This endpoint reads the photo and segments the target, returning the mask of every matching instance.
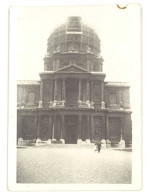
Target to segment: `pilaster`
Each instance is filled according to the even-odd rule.
[[[102,82],[101,85],[101,109],[105,109],[104,95],[104,82]]]
[[[61,140],[60,138],[61,143],[63,143],[64,145],[65,141],[65,119],[64,115],[61,115]]]
[[[43,95],[43,81],[41,81],[40,86],[40,95],[39,106],[37,107],[42,108],[43,107],[43,103],[42,99]]]
[[[120,127],[121,125],[120,130],[120,138],[119,147],[121,148],[125,148],[125,141],[123,139],[123,117],[121,117],[121,123]]]
[[[90,116],[88,114],[86,117],[86,143],[90,143]]]
[[[80,78],[79,81],[79,101],[81,101],[81,96],[82,86],[82,82]]]
[[[41,116],[38,116],[38,120],[37,133],[36,146],[40,145],[38,144],[41,143],[41,137],[40,132],[41,120]]]
[[[54,122],[53,120],[54,127],[53,125],[54,129],[53,130],[53,135],[52,140],[55,141],[56,141],[57,135],[57,116],[55,114],[54,118]]]
[[[109,140],[109,135],[110,137],[109,132],[109,119],[110,118],[106,117],[106,145],[107,147],[111,147],[111,142]]]
[[[89,95],[90,91],[89,92],[90,87],[89,80],[87,80],[86,87],[86,91],[87,89],[86,94],[86,100],[89,101],[90,101],[90,93]]]
[[[62,82],[62,101],[65,101],[65,94],[66,96],[65,91],[65,79],[63,79]]]
[[[54,101],[57,101],[57,80],[55,78],[54,85]]]
[[[82,127],[82,116],[80,114],[78,117],[78,138],[77,143],[80,144],[82,143],[81,135]]]
[[[94,141],[95,132],[94,123],[94,117],[95,116],[91,115],[91,140]]]

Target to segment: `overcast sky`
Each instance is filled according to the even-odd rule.
[[[119,9],[116,5],[112,5],[104,6],[106,5],[95,6],[51,7],[23,7],[11,8],[10,17],[10,54],[15,50],[15,64],[17,68],[17,75],[16,73],[17,80],[40,80],[39,76],[39,72],[43,71],[44,66],[43,61],[47,48],[47,39],[52,31],[61,24],[65,23],[68,16],[81,16],[83,22],[93,27],[97,33],[101,41],[101,54],[104,60],[103,65],[103,71],[107,74],[105,81],[126,81],[130,83],[131,87],[130,91],[131,93],[131,105],[135,112],[133,113],[139,116],[141,112],[140,108],[141,100],[140,94],[141,92],[141,24],[140,6],[136,4],[129,4],[126,9]]]
[[[16,47],[17,57],[16,61],[17,65],[17,79],[39,79],[39,72],[43,70],[43,59],[46,53],[47,45],[47,39],[54,28],[65,22],[68,16],[81,16],[84,23],[88,24],[94,28],[98,35],[101,41],[101,54],[104,60],[103,66],[103,70],[107,75],[106,80],[117,81],[131,81],[131,71],[139,71],[140,57],[140,6],[132,4],[127,6],[127,9],[119,10],[116,5],[111,6],[88,6],[80,7],[82,6],[74,7],[26,7],[12,8],[12,14],[15,13],[15,18],[17,27],[15,32],[17,35],[17,42]]]

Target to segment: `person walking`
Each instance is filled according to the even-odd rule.
[[[98,149],[97,148],[97,143],[95,143],[94,149],[95,153]]]
[[[101,147],[101,142],[99,142],[98,144],[97,142],[97,147],[98,153],[100,153]]]
[[[101,142],[97,142],[96,144],[95,142],[95,150],[93,151],[98,151],[98,153],[100,153],[101,147]]]

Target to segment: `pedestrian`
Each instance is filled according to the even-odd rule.
[[[99,142],[98,144],[97,142],[97,147],[98,153],[100,153],[101,147],[101,142]]]
[[[94,151],[98,151],[98,153],[100,153],[101,147],[101,142],[97,142],[96,144],[95,142],[95,146]]]
[[[96,152],[98,150],[97,143],[95,143],[94,150]]]

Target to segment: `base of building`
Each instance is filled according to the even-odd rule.
[[[37,139],[36,142],[36,146],[38,146],[42,143],[41,140],[42,139]]]
[[[78,139],[77,142],[77,144],[82,144],[82,140],[80,139]]]
[[[23,138],[19,138],[18,141],[18,146],[24,145],[23,144]]]
[[[91,143],[90,139],[86,139],[86,141],[84,141],[88,144],[90,144]]]
[[[111,148],[111,142],[108,140],[106,140],[106,148]]]
[[[104,139],[102,139],[101,142],[103,148],[106,148],[106,140]]]
[[[47,142],[47,144],[51,144],[51,139],[48,139]]]
[[[65,140],[64,139],[60,139],[60,141],[59,142],[63,144],[65,144]]]
[[[125,148],[125,141],[124,140],[120,140],[119,144],[119,148]]]
[[[23,140],[23,138],[19,138],[18,141],[17,145],[20,146],[41,146],[57,144],[66,145],[71,145],[76,147],[78,145],[87,146],[87,145],[89,146],[94,144],[92,143],[91,143],[90,139],[86,139],[84,142],[82,139],[78,139],[77,142],[77,144],[66,144],[64,139],[57,140],[55,139],[49,139],[45,141],[41,140],[42,139],[27,140]],[[132,148],[132,143],[130,142],[125,142],[124,140],[120,140],[120,142],[111,142],[108,140],[102,139],[101,142],[102,143],[101,147],[104,148],[122,148],[120,149],[128,148]]]

